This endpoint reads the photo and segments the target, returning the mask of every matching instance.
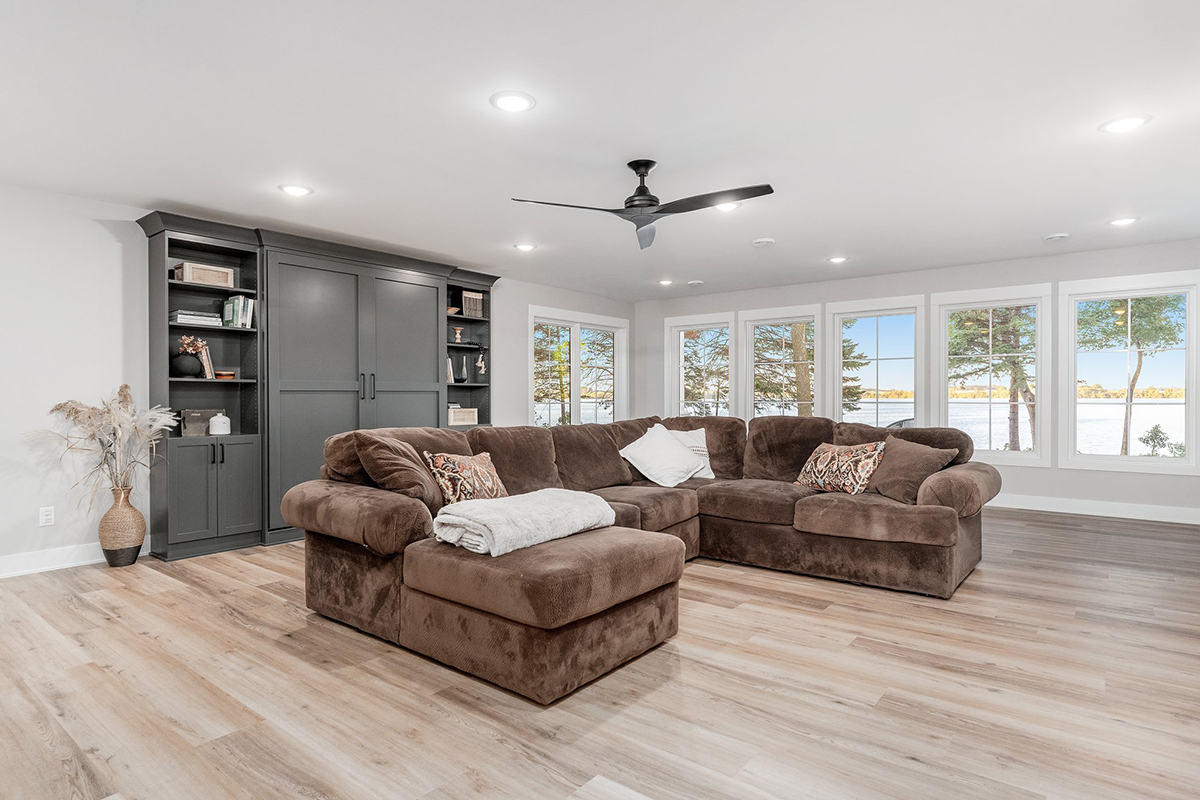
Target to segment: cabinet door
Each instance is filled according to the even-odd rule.
[[[371,271],[363,274],[362,353],[368,366],[367,395],[371,405],[370,427],[439,426],[446,402],[446,352],[444,334],[445,285],[442,281],[422,276]]]
[[[217,445],[211,437],[177,437],[168,439],[167,455],[169,467],[168,480],[168,543],[177,543],[215,537],[218,533]]]
[[[218,441],[217,471],[218,475],[218,510],[219,536],[256,532],[262,530],[262,504],[261,441],[258,436],[247,435],[243,436],[222,436]]]
[[[298,483],[318,478],[323,464],[323,441],[330,435],[363,427],[361,411],[367,405],[365,369],[360,368],[360,275],[357,267],[322,258],[270,252],[267,259],[268,387],[268,497],[268,526],[274,530],[288,527],[279,510],[283,493]]]

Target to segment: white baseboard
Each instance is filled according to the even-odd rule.
[[[0,556],[0,578],[10,577],[96,563],[105,562],[103,550],[98,541],[84,544]],[[141,556],[148,552],[149,540],[142,548]]]
[[[1200,509],[1186,507],[1164,506],[1108,501],[1101,501],[1039,496],[1018,495],[1002,492],[987,505],[996,507],[1144,520],[1200,525]]]

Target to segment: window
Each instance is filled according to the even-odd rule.
[[[676,333],[680,356],[678,408],[680,416],[727,416],[731,414],[729,401],[730,379],[730,347],[729,326],[680,329]]]
[[[607,423],[624,417],[623,391],[627,320],[580,314],[552,309],[530,308],[532,387],[531,424],[546,427],[577,423]]]
[[[916,310],[908,310],[868,316],[839,316],[841,381],[840,415],[841,421],[865,423],[876,426],[912,426],[916,420]]]
[[[1195,271],[1065,284],[1062,297],[1070,318],[1069,388],[1064,450],[1068,466],[1159,471],[1191,471],[1196,463],[1196,408],[1189,400],[1195,389]],[[1168,283],[1189,276],[1190,286]]]
[[[937,415],[938,423],[963,430],[972,437],[976,451],[990,460],[1049,467],[1047,436],[1050,410],[1041,402],[1047,395],[1038,379],[1048,363],[1046,309],[1050,306],[1050,284],[1026,286],[937,294],[932,299],[938,331],[941,376],[934,381],[941,400]]]
[[[816,396],[816,318],[820,306],[798,306],[739,313],[745,350],[741,362],[747,365],[742,396],[747,416],[813,416]]]

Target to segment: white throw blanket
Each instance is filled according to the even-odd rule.
[[[489,553],[494,556],[584,531],[611,525],[615,522],[615,513],[605,500],[593,494],[562,489],[550,488],[529,493],[500,498],[467,500],[444,506],[434,520],[434,534],[438,540],[455,544],[475,553]]]

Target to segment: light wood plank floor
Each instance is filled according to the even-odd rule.
[[[681,634],[663,646],[547,709],[306,611],[302,597],[302,547],[290,544],[165,564],[151,559],[125,570],[85,567],[0,581],[0,795],[7,800],[54,798],[176,800],[547,798],[614,800],[721,798],[962,798],[1195,799],[1200,793],[1200,527],[993,510],[986,516],[984,561],[950,602],[702,560],[689,564],[683,581]]]

